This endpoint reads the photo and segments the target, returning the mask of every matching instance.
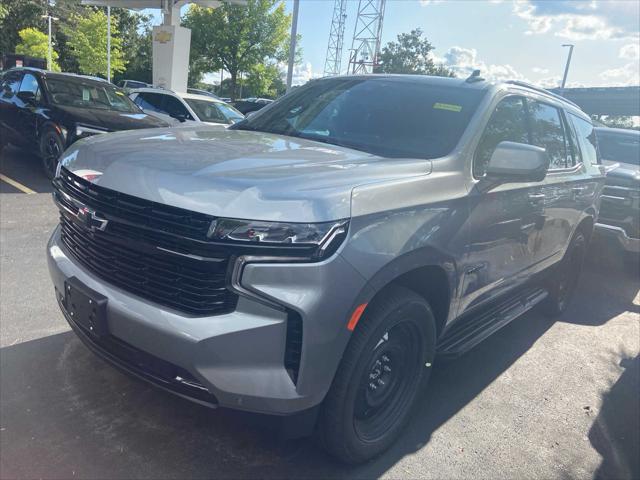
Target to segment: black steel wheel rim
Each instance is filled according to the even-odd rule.
[[[419,383],[422,353],[421,336],[417,326],[409,321],[401,321],[384,333],[370,353],[366,366],[358,387],[354,409],[354,425],[356,434],[365,442],[373,442],[379,439],[405,416],[410,407]]]
[[[571,298],[572,295],[575,290],[581,268],[582,252],[582,244],[577,244],[572,249],[561,273],[558,285],[558,303],[561,309],[563,309]]]
[[[61,152],[60,144],[54,134],[46,134],[43,140],[43,160],[45,167],[49,173],[54,174],[57,167],[58,160],[60,156]]]

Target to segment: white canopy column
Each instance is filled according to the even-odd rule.
[[[153,28],[152,36],[153,40],[153,85],[181,92],[186,92],[187,88],[191,33],[189,29],[180,26],[180,9],[188,3],[192,3],[207,7],[216,8],[223,4],[222,0],[82,0],[82,4],[89,5],[117,7],[136,10],[149,9],[161,9],[163,16],[163,24]],[[247,0],[227,0],[228,3],[245,4]]]

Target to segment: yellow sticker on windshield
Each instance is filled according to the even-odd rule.
[[[451,104],[436,102],[438,103],[434,103],[433,108],[436,109],[445,110],[455,112],[459,112],[462,110],[462,106],[453,104]]]

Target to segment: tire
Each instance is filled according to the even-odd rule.
[[[403,429],[429,376],[435,355],[436,339],[435,319],[427,302],[420,296],[405,288],[394,287],[379,300],[369,306],[353,334],[321,410],[318,431],[321,444],[331,455],[348,464],[362,463],[380,454],[391,446]]]
[[[45,174],[50,180],[54,177],[57,167],[59,158],[64,150],[64,144],[62,139],[58,133],[53,129],[49,128],[43,132],[40,138],[39,152]]]
[[[587,241],[583,232],[577,231],[574,235],[568,248],[563,258],[555,271],[548,285],[549,294],[542,304],[543,309],[546,314],[553,317],[558,316],[566,311],[575,292],[582,269],[587,248]]]

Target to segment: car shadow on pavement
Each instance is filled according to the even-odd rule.
[[[378,478],[403,458],[423,448],[436,430],[455,415],[523,355],[555,323],[534,310],[513,322],[456,361],[436,364],[428,391],[409,426],[395,445],[378,459],[359,467],[348,467],[337,463],[321,451],[311,439],[282,441],[271,432],[255,425],[243,415],[225,410],[212,410],[183,400],[123,375],[90,353],[70,331],[0,349],[0,477],[79,478],[257,478]],[[621,464],[612,460],[623,453],[621,447],[611,446],[611,435],[619,439],[620,419],[616,418],[618,408],[632,408],[621,403],[638,400],[627,392],[638,385],[637,373],[630,367],[605,397],[605,403],[590,434],[591,443],[605,456],[600,473],[605,477]],[[569,321],[589,315],[598,304],[597,314],[599,323],[616,315],[628,305],[624,297],[609,303],[606,290],[599,290],[587,276],[575,306],[560,321]]]
[[[635,479],[640,478],[640,405],[639,401],[640,389],[640,355],[633,358],[623,358],[619,365],[625,370],[618,380],[603,397],[603,404],[589,432],[589,439],[594,448],[602,455],[603,459],[599,468],[595,475],[596,479]]]

